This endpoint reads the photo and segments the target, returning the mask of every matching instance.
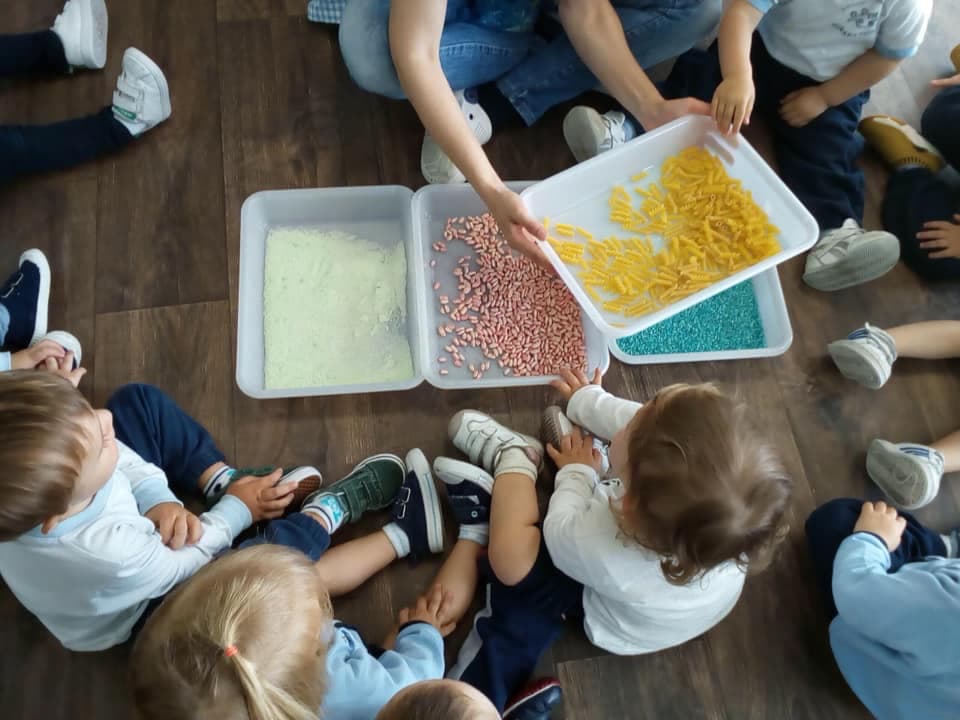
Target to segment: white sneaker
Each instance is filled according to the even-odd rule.
[[[582,162],[621,145],[626,142],[626,116],[620,111],[611,111],[601,115],[594,109],[584,106],[577,106],[570,110],[563,121],[563,134],[569,148],[577,162]]]
[[[105,66],[107,51],[108,17],[104,0],[67,0],[61,12],[56,18],[52,29],[59,37],[63,46],[66,59],[70,66],[94,69],[101,69]]]
[[[431,184],[453,184],[465,182],[465,177],[429,134],[425,134],[421,154],[421,170],[426,181]],[[479,104],[467,98],[464,91],[456,93],[463,115],[478,141],[481,145],[485,145],[492,138],[492,124],[488,115]]]
[[[82,361],[82,347],[79,340],[73,334],[63,331],[51,331],[34,340],[29,347],[32,347],[44,340],[49,340],[59,345],[65,350],[74,354],[74,369],[80,368]]]
[[[121,72],[113,98],[113,112],[117,120],[126,126],[133,136],[137,136],[166,120],[171,114],[171,103],[168,85],[162,70],[144,53],[134,48],[128,48],[124,53]]]
[[[915,510],[928,504],[937,496],[944,467],[944,458],[940,452],[927,446],[903,443],[895,444],[876,438],[871,444],[867,454],[866,469],[869,476],[895,504],[906,510]]]
[[[845,339],[830,343],[827,348],[839,371],[846,377],[872,389],[879,389],[889,380],[897,354],[894,339],[882,329],[870,326],[868,322],[864,327],[854,331]]]
[[[487,415],[474,410],[462,410],[455,414],[449,423],[448,430],[449,437],[455,446],[469,457],[471,463],[478,465],[496,476],[497,463],[503,450],[514,447],[523,449],[535,468],[539,469],[542,463],[543,447],[536,439],[510,430]]]
[[[880,277],[890,271],[898,263],[900,252],[899,241],[895,235],[884,231],[869,231],[862,229],[854,219],[847,219],[840,228],[824,231],[816,245],[807,256],[803,280],[812,288],[823,291],[834,291],[857,285]]]

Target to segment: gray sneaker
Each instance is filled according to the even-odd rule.
[[[602,115],[592,108],[584,106],[577,106],[570,110],[563,121],[563,134],[569,148],[578,163],[587,160],[626,143],[626,115],[618,111],[611,111]]]
[[[866,468],[868,475],[898,507],[907,510],[916,510],[928,504],[937,496],[944,468],[944,458],[940,452],[928,446],[906,443],[894,444],[881,439],[875,439],[871,444],[867,453]]]
[[[870,326],[868,322],[864,327],[856,330],[845,339],[830,343],[827,348],[839,371],[846,377],[872,389],[879,389],[889,380],[897,354],[894,339],[884,330]]]
[[[803,279],[806,284],[815,289],[823,291],[834,291],[858,285],[879,278],[891,270],[898,263],[900,252],[899,241],[895,235],[884,231],[865,231],[854,219],[847,219],[841,227],[824,231],[817,243],[807,256]]]

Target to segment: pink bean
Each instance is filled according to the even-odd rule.
[[[449,374],[449,371],[446,369],[441,369],[440,368],[439,373],[441,376],[445,376]]]
[[[433,290],[439,290],[440,286],[441,286],[439,281],[437,281],[433,283]]]

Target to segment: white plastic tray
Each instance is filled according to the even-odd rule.
[[[667,158],[691,146],[702,146],[721,159],[728,173],[741,181],[773,223],[779,227],[780,252],[698,292],[648,315],[629,320],[595,305],[579,281],[547,243],[540,243],[551,262],[595,324],[609,337],[625,337],[636,333],[781,263],[807,250],[816,242],[819,231],[816,221],[755,150],[741,137],[729,139],[720,134],[710,117],[690,116],[677,120],[615,149],[560,173],[525,190],[522,195],[528,208],[538,218],[549,217],[552,224],[563,222],[587,228],[596,238],[623,232],[609,218],[608,200],[612,188],[619,183],[630,187],[629,178],[642,171],[650,172],[651,179],[658,176],[660,167]]]
[[[423,275],[420,285],[422,292],[422,304],[425,309],[425,326],[421,334],[423,371],[428,382],[439,388],[449,389],[509,387],[547,384],[552,378],[548,376],[506,376],[495,362],[482,379],[474,381],[467,367],[457,368],[450,363],[439,364],[437,358],[444,355],[443,346],[449,344],[449,338],[440,338],[435,330],[438,324],[449,319],[440,314],[432,286],[435,280],[441,281],[441,291],[450,296],[456,296],[456,285],[451,271],[465,252],[458,252],[460,245],[451,245],[447,253],[437,253],[431,246],[442,238],[446,222],[451,217],[482,214],[487,211],[481,199],[469,185],[429,185],[417,191],[413,200],[414,234],[418,239],[421,256],[420,271]],[[606,338],[582,312],[581,319],[583,324],[589,370],[599,367],[603,373],[609,368],[610,360]],[[530,186],[532,182],[512,182],[507,185],[517,193]],[[438,261],[435,269],[428,266],[431,259]],[[449,375],[439,375],[440,368],[448,369]],[[468,350],[467,357],[472,359],[470,353],[476,351]]]
[[[412,190],[399,186],[379,186],[324,189],[308,189],[259,192],[247,198],[241,210],[241,231],[236,379],[239,387],[246,395],[260,399],[406,390],[422,383],[421,333],[423,316],[419,249],[412,232],[411,209]],[[388,247],[401,243],[405,245],[407,270],[407,333],[412,356],[414,374],[408,379],[396,382],[272,389],[264,387],[264,352],[263,297],[266,239],[270,229],[279,226],[301,226],[327,230],[340,230]]]
[[[752,278],[759,313],[764,333],[766,345],[762,348],[692,353],[681,353],[638,355],[631,355],[620,349],[615,339],[610,339],[609,348],[614,357],[623,363],[632,365],[701,362],[732,360],[779,356],[786,352],[792,343],[793,334],[787,307],[777,269],[772,268]]]

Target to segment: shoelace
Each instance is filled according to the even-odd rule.
[[[615,124],[610,117],[602,114],[601,118],[605,126],[607,132],[601,145],[602,148],[607,150],[612,149],[615,145],[622,144],[625,139],[625,134],[623,124],[619,123]]]
[[[3,294],[0,298],[5,299],[9,297],[16,289],[22,281],[24,277],[22,271],[17,277],[11,284],[7,292]]]

